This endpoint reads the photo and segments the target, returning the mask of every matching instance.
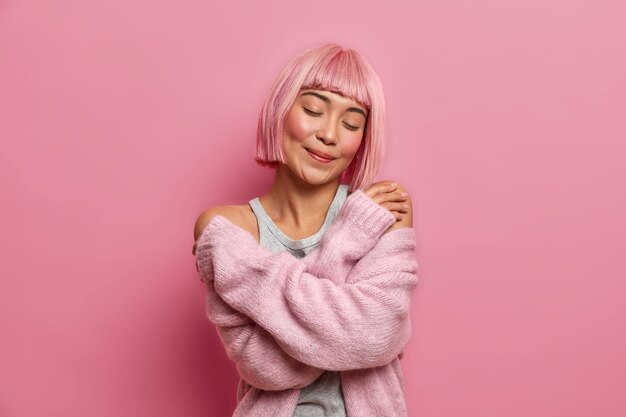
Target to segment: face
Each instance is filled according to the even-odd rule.
[[[334,180],[347,168],[356,154],[362,141],[367,115],[366,107],[351,99],[326,90],[302,89],[288,114],[283,127],[282,144],[287,167],[297,176],[310,184],[321,184]]]

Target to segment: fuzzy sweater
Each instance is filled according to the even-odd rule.
[[[346,199],[339,214],[314,251],[300,259],[286,252],[274,253],[259,245],[252,235],[222,216],[214,215],[197,240],[196,261],[201,278],[206,283],[206,314],[215,325],[229,358],[234,361],[241,378],[237,391],[237,407],[233,417],[291,417],[295,409],[300,389],[314,381],[325,370],[340,371],[348,417],[403,417],[407,415],[402,372],[398,358],[411,336],[409,310],[411,294],[418,281],[416,274],[418,265],[414,256],[415,234],[413,228],[403,228],[384,233],[395,221],[393,214],[375,202],[360,190],[355,190]]]

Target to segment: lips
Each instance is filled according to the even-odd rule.
[[[320,158],[321,159],[329,161],[335,159],[337,159],[331,155],[325,153],[312,150],[307,148],[307,151],[312,154]]]

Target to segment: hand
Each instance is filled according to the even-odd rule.
[[[389,210],[396,218],[396,223],[391,226],[386,232],[404,227],[412,227],[412,211],[411,202],[404,188],[389,180],[384,180],[371,185],[364,193],[374,201]]]

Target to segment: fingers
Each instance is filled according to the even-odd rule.
[[[401,221],[409,210],[410,206],[407,203],[408,195],[405,191],[398,191],[399,185],[391,180],[385,180],[372,184],[365,192],[365,194],[378,204],[387,209],[393,214],[397,221]]]
[[[381,181],[370,186],[365,192],[369,197],[377,203],[391,210],[391,209],[405,211],[405,208],[408,209],[408,205],[404,206],[406,199],[407,201],[408,193],[398,190],[398,184],[390,181]]]
[[[398,184],[391,181],[379,181],[381,182],[373,183],[364,193],[374,200],[379,194],[392,192],[396,190],[398,186]]]
[[[400,212],[405,213],[409,211],[409,205],[405,203],[400,202],[396,203],[392,203],[388,202],[389,203],[385,203],[382,205],[390,210],[391,210]]]

